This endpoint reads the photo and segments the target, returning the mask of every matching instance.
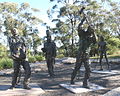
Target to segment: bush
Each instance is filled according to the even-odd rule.
[[[112,37],[108,39],[108,46],[107,44],[108,51],[109,56],[110,55],[115,53],[120,47],[120,39],[113,37]]]
[[[40,61],[44,60],[44,57],[41,55],[35,55],[36,61]]]
[[[30,63],[35,63],[36,62],[36,58],[34,56],[30,56],[29,55],[28,60]]]
[[[13,61],[11,59],[7,58],[2,58],[0,61],[0,69],[12,68],[13,66]]]
[[[0,44],[0,58],[6,57],[8,53],[7,52],[7,48],[3,45]]]
[[[65,56],[63,54],[59,54],[58,56],[57,54],[57,58],[63,58]]]

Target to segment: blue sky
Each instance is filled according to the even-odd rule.
[[[36,8],[40,10],[40,14],[38,16],[39,18],[43,20],[43,21],[49,23],[47,24],[54,27],[55,25],[51,22],[47,16],[46,11],[54,5],[54,3],[51,3],[50,0],[0,0],[0,2],[15,2],[19,4],[23,3],[24,2],[28,2],[29,3],[31,7]],[[47,32],[45,32],[46,28],[42,26],[38,26],[39,28],[40,33],[39,36],[42,37],[46,35],[45,33]],[[115,1],[119,1],[120,2],[119,0],[113,0]]]
[[[39,18],[46,22],[50,25],[52,25],[51,22],[47,16],[46,11],[53,6],[53,3],[50,2],[50,0],[0,0],[0,2],[14,2],[20,4],[24,2],[26,2],[30,4],[30,7],[39,9],[40,11],[39,15],[38,16]],[[42,37],[46,35],[46,33],[45,35],[46,31],[45,33],[46,29],[44,26],[40,26],[39,24],[38,28],[39,26],[39,32],[40,30],[39,36]],[[0,41],[1,42],[4,42],[2,41],[1,40],[0,38]]]
[[[30,5],[30,6],[35,8],[47,10],[51,5],[50,0],[0,0],[0,2],[15,2],[20,4],[24,2],[28,2]]]
[[[50,2],[50,0],[0,0],[0,2],[15,2],[19,4],[20,4],[24,2],[25,2],[29,3],[32,8],[36,8],[40,10],[41,11],[40,14],[46,14],[46,11],[53,6],[53,3]]]
[[[52,24],[48,17],[46,13],[48,9],[52,7],[54,4],[55,3],[51,3],[50,0],[0,0],[0,2],[14,2],[20,4],[24,2],[26,2],[30,4],[30,7],[39,9],[40,11],[40,13],[36,15],[39,17],[39,18],[43,20],[43,21],[48,23],[48,25],[54,26],[54,24]],[[38,28],[40,32],[40,34],[38,34],[42,37],[45,36],[45,32],[46,28],[43,26],[39,26],[39,28]]]

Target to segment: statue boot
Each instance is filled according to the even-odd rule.
[[[24,80],[23,84],[23,88],[28,90],[32,89],[31,88],[28,84],[30,80]]]

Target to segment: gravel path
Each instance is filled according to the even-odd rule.
[[[46,93],[39,95],[42,96],[101,96],[111,90],[115,88],[120,87],[120,74],[101,74],[91,73],[90,81],[91,83],[95,83],[102,86],[106,88],[106,89],[96,91],[92,92],[85,93],[79,94],[74,94],[63,88],[58,85],[62,83],[70,82],[71,72],[72,74],[72,69],[74,68],[74,64],[62,64],[60,60],[57,60],[56,64],[55,65],[55,75],[57,75],[53,78],[51,78],[48,76],[46,64],[44,61],[39,63],[31,64],[32,69],[31,82],[32,83],[37,83],[45,92]],[[10,83],[12,78],[10,77],[13,75],[9,74],[7,75],[0,76],[0,83]],[[119,71],[120,67],[120,62],[111,62],[111,68]],[[76,81],[82,81],[83,79],[83,73],[82,71],[80,75],[79,73],[77,77],[76,76]],[[98,69],[99,67],[97,63],[92,63],[91,66],[92,69]],[[104,68],[106,68],[106,64],[102,64],[104,65]]]

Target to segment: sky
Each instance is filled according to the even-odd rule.
[[[48,9],[50,9],[54,4],[55,3],[51,3],[50,0],[0,0],[1,4],[3,2],[12,2],[20,4],[25,2],[29,3],[31,8],[36,8],[40,10],[39,14],[37,14],[39,18],[43,20],[43,21],[48,23],[48,25],[54,26],[56,25],[52,23],[49,19],[46,13]],[[39,25],[37,26],[40,33],[39,34],[40,37],[44,37],[46,34],[45,30],[46,32],[46,27],[45,26],[41,26]],[[1,40],[0,38],[0,43],[3,42],[2,38]]]
[[[24,2],[28,2],[29,3],[31,7],[36,8],[43,10],[47,10],[52,4],[51,5],[50,0],[0,0],[0,2],[15,2],[20,4]]]
[[[20,4],[24,2],[26,2],[30,4],[30,7],[39,9],[40,11],[40,13],[38,15],[39,18],[43,20],[43,21],[48,23],[48,25],[53,27],[56,25],[50,21],[46,13],[48,9],[49,9],[54,5],[54,1],[52,4],[50,1],[51,0],[0,0],[0,2],[14,2]],[[40,37],[44,37],[46,34],[45,30],[46,32],[46,28],[43,26],[39,26],[41,25],[37,26],[39,30],[40,33],[39,34]],[[120,1],[118,0],[113,0],[116,1]],[[0,41],[2,40],[1,38]],[[97,0],[99,1],[101,0]]]
[[[0,0],[0,2],[15,2],[19,4],[24,3],[22,2],[26,2],[29,3],[31,7],[36,8],[40,10],[40,12],[38,16],[39,18],[43,20],[43,21],[49,23],[47,24],[54,27],[56,25],[50,21],[46,13],[48,9],[50,9],[54,4],[54,2],[50,2],[50,0]],[[46,28],[42,26],[38,26],[39,28],[40,34],[38,34],[42,37],[45,36],[45,32]],[[113,0],[116,1],[120,1],[118,0]],[[100,1],[102,0],[97,0]],[[71,1],[73,0],[69,0]]]
[[[14,2],[20,4],[24,2],[25,2],[29,3],[31,8],[36,8],[40,10],[40,13],[38,15],[39,18],[43,20],[43,21],[48,23],[48,25],[55,26],[49,19],[46,13],[48,9],[50,9],[53,5],[55,3],[51,3],[50,0],[0,0],[0,2]],[[45,35],[46,31],[45,33],[46,28],[43,26],[37,26],[39,30],[40,34],[39,35],[40,37],[44,37],[46,34]]]

